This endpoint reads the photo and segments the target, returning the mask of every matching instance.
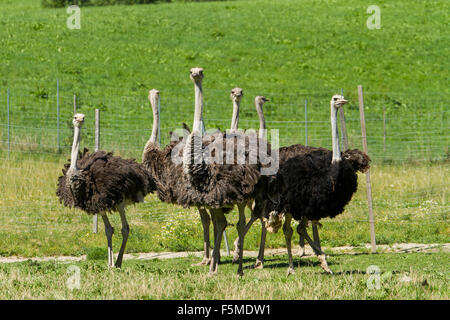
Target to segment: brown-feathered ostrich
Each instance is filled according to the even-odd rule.
[[[175,179],[177,173],[182,174],[181,171],[177,171],[176,166],[171,158],[172,152],[179,142],[178,140],[174,139],[162,150],[158,144],[159,114],[158,107],[160,96],[160,92],[155,89],[151,89],[148,96],[153,112],[153,125],[151,135],[144,148],[142,159],[142,163],[145,168],[150,171],[154,178],[157,186],[157,194],[160,200],[167,203],[176,204],[177,200],[176,185],[180,182]],[[202,221],[204,241],[204,255],[202,261],[191,266],[200,266],[209,264],[211,259],[210,254],[210,246],[209,233],[210,217],[207,211],[204,207],[198,207],[199,213]],[[186,131],[190,132],[189,128],[183,124]]]
[[[142,202],[146,194],[155,191],[156,187],[152,177],[142,166],[132,159],[123,159],[101,150],[90,154],[86,148],[78,160],[80,145],[80,135],[85,116],[81,114],[75,114],[73,118],[74,134],[70,163],[66,164],[62,170],[63,174],[58,180],[58,185],[56,193],[60,200],[65,206],[78,208],[89,214],[100,214],[104,222],[108,248],[108,267],[121,267],[124,252],[129,232],[129,227],[125,213],[125,206],[139,202]],[[107,214],[112,211],[118,211],[121,218],[123,239],[116,262],[113,262],[112,237],[114,230],[109,221]]]
[[[209,264],[211,262],[210,251],[210,243],[209,230],[211,219],[209,214],[207,210],[203,207],[198,207],[202,224],[203,230],[204,256],[202,261],[191,266],[200,266]],[[230,128],[229,133],[234,133],[238,130],[239,118],[239,114],[240,102],[243,96],[243,91],[240,87],[236,87],[231,90],[230,96],[232,100],[233,104],[233,111],[231,124]],[[226,213],[232,209],[228,208],[223,212]],[[214,237],[217,230],[214,227]],[[211,217],[213,214],[211,212]],[[203,126],[203,120],[202,123]],[[219,253],[220,256],[220,250]]]
[[[214,248],[210,265],[210,275],[215,274],[217,270],[220,253],[220,247],[222,235],[227,223],[224,213],[237,204],[239,211],[239,221],[236,227],[240,236],[239,248],[243,248],[243,232],[245,228],[245,205],[254,197],[254,191],[260,177],[260,163],[253,164],[249,163],[249,154],[258,154],[256,145],[250,144],[248,139],[238,133],[234,134],[225,134],[219,133],[206,144],[201,134],[201,123],[203,108],[203,93],[202,88],[203,68],[191,68],[190,77],[194,84],[195,90],[195,106],[194,121],[191,134],[187,137],[183,152],[183,175],[178,184],[179,188],[179,196],[178,203],[186,207],[197,206],[208,208],[211,214],[215,232]],[[237,150],[241,138],[245,143],[244,163],[239,163],[235,157],[239,158]],[[242,249],[238,269],[238,275],[243,275],[242,260]],[[231,149],[226,147],[232,145]],[[204,156],[209,153],[209,157]]]
[[[254,100],[255,104],[255,107],[259,117],[259,127],[258,136],[261,141],[265,141],[263,140],[266,139],[266,127],[264,115],[263,110],[263,105],[270,100],[263,96],[256,96]],[[255,268],[263,268],[263,263],[264,251],[266,235],[266,230],[265,225],[261,217],[261,237],[259,253],[258,254],[255,265]],[[239,245],[239,236],[234,243],[234,248],[233,263],[239,260],[240,252]],[[246,234],[251,226],[258,218],[258,217],[252,214],[250,219],[246,226],[244,231],[244,235]],[[254,206],[252,201],[252,203],[248,204],[248,207],[253,211]]]
[[[370,157],[358,150],[348,150],[341,154],[339,147],[339,142],[337,124],[337,110],[348,102],[342,96],[336,95],[330,100],[331,112],[332,151],[322,148],[318,148],[290,157],[280,162],[280,168],[276,178],[272,181],[273,185],[268,187],[266,197],[258,196],[255,200],[256,206],[262,206],[255,213],[262,212],[269,231],[272,227],[279,228],[283,214],[286,218],[283,227],[289,259],[288,274],[294,273],[291,245],[292,230],[291,225],[292,218],[300,222],[297,230],[309,243],[321,261],[322,268],[331,273],[323,253],[307,234],[305,222],[309,221],[316,221],[328,217],[332,218],[343,212],[346,205],[351,199],[357,188],[357,171],[364,172],[369,168]]]

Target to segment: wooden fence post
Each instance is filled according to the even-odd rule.
[[[370,233],[371,237],[371,243],[372,253],[376,253],[376,244],[374,223],[374,219],[372,203],[372,197],[370,175],[370,168],[366,173],[366,183],[368,200],[369,214]],[[363,149],[366,154],[368,154],[367,139],[365,123],[364,107],[363,94],[363,90],[361,85],[358,85],[358,95],[359,103],[360,117],[362,137]]]
[[[385,154],[386,152],[386,108],[384,105],[383,110],[383,148]],[[385,155],[384,156],[385,158]]]
[[[345,116],[344,112],[344,108],[339,108],[339,112],[341,125],[341,129],[342,141],[344,150],[348,150],[349,148],[348,137],[346,127]],[[343,95],[343,90],[341,87],[341,95]]]
[[[56,96],[57,102],[57,151],[59,154],[60,150],[60,104],[59,85],[59,81],[57,78],[57,92]]]
[[[101,110],[97,109],[95,111],[95,151],[99,151],[100,147],[100,111]],[[93,217],[93,233],[97,233],[98,231],[98,216],[96,213]]]
[[[305,99],[305,146],[308,146],[308,126],[307,109],[307,99]]]
[[[10,140],[10,90],[8,87],[7,92],[7,134],[8,152],[8,161],[10,158],[10,154],[11,146],[10,148],[11,143]]]

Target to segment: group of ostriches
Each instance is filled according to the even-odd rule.
[[[276,232],[281,226],[285,236],[289,260],[288,274],[294,273],[291,245],[292,232],[291,219],[299,221],[297,231],[300,237],[300,251],[303,256],[305,238],[318,257],[322,268],[327,272],[332,273],[321,249],[317,226],[320,219],[327,217],[333,218],[342,212],[357,188],[357,171],[364,172],[369,168],[370,157],[358,150],[340,152],[337,124],[337,110],[348,102],[340,95],[334,95],[330,101],[331,115],[332,150],[304,146],[299,144],[273,149],[264,137],[266,129],[262,105],[269,100],[262,96],[255,97],[256,108],[260,121],[259,132],[239,130],[239,106],[244,93],[240,87],[232,89],[233,112],[230,130],[223,131],[217,130],[210,134],[203,134],[203,96],[202,81],[204,76],[202,68],[192,68],[189,73],[195,88],[195,109],[193,126],[186,137],[172,140],[164,149],[158,145],[159,119],[159,91],[154,89],[149,92],[149,98],[153,111],[153,124],[152,133],[144,148],[141,164],[131,159],[124,159],[102,151],[91,153],[86,149],[80,153],[81,128],[84,122],[84,114],[75,114],[73,118],[74,136],[70,162],[63,167],[63,175],[58,179],[57,195],[65,206],[76,207],[90,214],[99,214],[103,218],[108,247],[108,266],[121,267],[129,230],[125,209],[127,205],[142,202],[147,194],[156,192],[161,201],[185,207],[197,207],[202,221],[204,241],[204,258],[198,265],[209,265],[209,275],[215,274],[218,268],[222,235],[227,225],[226,215],[236,205],[239,212],[233,262],[238,262],[238,276],[243,274],[243,249],[245,235],[254,221],[260,220],[262,225],[260,248],[255,267],[263,267],[266,230]],[[122,243],[115,263],[112,247],[112,238],[114,230],[109,221],[107,213],[119,211],[122,224]],[[209,228],[212,220],[215,240],[211,256],[210,251]],[[306,229],[309,221],[313,223],[313,240],[309,236]],[[246,224],[245,207],[251,208],[251,218]],[[275,161],[279,170],[267,170]]]

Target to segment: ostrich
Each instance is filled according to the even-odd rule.
[[[330,152],[326,149],[302,145],[300,144],[297,144],[279,148],[280,165],[290,158],[297,156],[306,154],[313,151]],[[313,249],[319,260],[323,269],[328,272],[331,273],[326,261],[325,256],[321,249],[319,235],[317,227],[322,225],[316,220],[312,221],[313,237],[314,241],[312,242],[308,241]],[[297,231],[300,237],[299,243],[300,245],[300,256],[305,255],[304,241],[307,234],[306,229],[309,220],[304,217],[300,222]],[[266,229],[263,225],[262,229],[259,253],[255,264],[255,268],[263,268],[264,253],[264,249],[266,234]],[[263,110],[263,102],[260,97],[256,97],[255,100],[256,109],[260,120],[260,133],[266,131],[265,120]],[[344,158],[352,159],[358,157],[358,153],[353,150],[348,150],[343,153]],[[246,225],[245,234],[257,218],[254,214]],[[277,219],[277,226],[271,224],[271,231],[276,232],[281,225],[281,220]],[[237,261],[238,252],[237,243],[238,239],[236,239],[233,261]],[[353,161],[354,168],[357,172],[359,170],[357,161]],[[289,229],[285,223],[283,230],[289,233]]]
[[[255,164],[249,164],[249,153],[258,154],[256,146],[250,144],[248,139],[239,133],[224,135],[220,133],[218,138],[211,139],[209,143],[201,138],[201,123],[203,107],[203,93],[202,88],[203,68],[191,68],[190,77],[194,84],[195,90],[195,106],[194,121],[191,134],[187,137],[183,152],[183,175],[178,183],[180,196],[177,202],[185,207],[194,206],[202,206],[210,210],[215,232],[214,246],[209,274],[212,275],[217,273],[222,233],[227,225],[224,213],[237,204],[239,211],[239,221],[237,225],[237,230],[240,237],[239,243],[240,253],[238,271],[239,276],[243,275],[242,260],[242,254],[245,224],[245,206],[254,196],[255,188],[260,178],[260,170],[261,166],[259,161]],[[234,150],[226,150],[225,146],[230,141],[234,142],[242,138],[245,142],[245,164],[238,164],[233,156],[233,164],[228,164],[230,152],[236,154],[236,143],[232,144]],[[220,161],[224,161],[223,165],[212,162],[202,154],[209,150],[215,150]],[[237,121],[233,121],[233,126],[237,125]]]
[[[254,100],[257,113],[259,117],[259,128],[258,135],[259,139],[263,141],[266,137],[266,127],[264,115],[263,110],[263,105],[270,100],[263,96],[256,96]],[[255,264],[255,268],[263,268],[263,262],[264,250],[266,235],[266,230],[265,225],[261,217],[261,236],[260,247],[257,259]],[[240,252],[239,245],[239,236],[234,243],[234,248],[233,263],[239,260]],[[246,234],[251,226],[258,218],[252,214],[250,219],[245,228],[244,235]],[[254,207],[253,203],[249,203],[248,206],[252,212]]]
[[[139,164],[134,160],[117,157],[103,151],[90,153],[85,149],[79,160],[78,156],[80,147],[80,135],[85,116],[81,114],[75,114],[73,118],[74,134],[70,163],[66,164],[62,170],[63,174],[58,180],[58,185],[56,193],[60,200],[65,206],[78,208],[89,214],[100,214],[104,222],[108,248],[108,266],[120,268],[129,232],[129,227],[125,213],[125,206],[139,202],[143,202],[144,196],[156,190],[156,186],[151,175]],[[112,238],[114,231],[106,214],[112,211],[118,211],[121,217],[122,229],[122,242],[116,262],[113,262]]]
[[[155,89],[149,90],[149,98],[153,113],[153,126],[151,135],[145,146],[142,156],[142,163],[147,170],[149,170],[155,179],[157,186],[157,194],[159,199],[164,202],[175,204],[177,203],[177,197],[175,187],[178,182],[171,178],[174,172],[177,172],[174,164],[171,158],[171,154],[178,141],[172,140],[171,143],[162,150],[158,144],[158,138],[159,114],[158,110],[159,96],[159,91]],[[202,261],[198,263],[192,264],[192,266],[198,266],[207,265],[211,262],[210,252],[209,229],[210,221],[210,217],[206,209],[199,206],[198,209],[202,223],[203,229],[203,245],[204,253]],[[183,125],[186,131],[190,132],[189,128],[184,123]]]
[[[263,209],[259,208],[255,212],[263,212],[266,227],[271,228],[275,225],[275,229],[279,228],[283,213],[286,218],[283,227],[289,259],[288,275],[294,273],[291,245],[292,230],[291,225],[292,218],[300,222],[297,231],[307,240],[320,260],[323,269],[331,273],[323,253],[306,232],[306,221],[318,221],[322,218],[328,217],[332,218],[343,212],[346,205],[351,199],[357,188],[357,171],[364,172],[369,168],[370,157],[358,150],[348,150],[341,154],[339,147],[339,141],[337,127],[337,110],[348,102],[342,95],[334,95],[330,101],[331,113],[332,151],[320,147],[305,153],[295,155],[286,159],[280,163],[280,169],[271,187],[267,188],[269,193],[265,199],[260,196],[255,200],[256,205],[261,205]]]

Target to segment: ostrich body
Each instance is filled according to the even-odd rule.
[[[348,150],[341,154],[339,147],[337,124],[337,110],[347,102],[342,96],[334,95],[330,103],[331,113],[332,142],[333,146],[332,151],[322,148],[315,148],[300,146],[291,146],[280,152],[280,169],[275,180],[271,181],[274,185],[267,187],[268,193],[266,199],[256,199],[255,204],[263,206],[257,212],[264,212],[267,227],[275,231],[281,226],[281,218],[285,215],[285,222],[283,226],[289,258],[288,274],[294,273],[291,245],[292,230],[291,225],[292,218],[300,222],[297,230],[309,243],[318,257],[324,270],[331,273],[326,261],[325,256],[318,245],[306,234],[306,224],[308,220],[317,221],[326,217],[332,218],[343,212],[346,205],[351,199],[357,188],[357,171],[365,172],[368,168],[370,160],[368,156],[359,150]]]
[[[143,166],[150,171],[154,178],[157,186],[157,194],[159,199],[164,202],[174,204],[178,203],[177,183],[178,185],[177,177],[182,175],[180,168],[177,168],[171,158],[172,152],[180,141],[173,140],[162,150],[157,141],[159,121],[159,116],[158,105],[160,96],[158,90],[154,89],[149,91],[149,98],[153,113],[153,125],[151,135],[144,148],[142,160]],[[210,245],[209,234],[210,216],[205,208],[199,206],[198,208],[202,223],[204,239],[204,256],[201,262],[192,265],[195,266],[208,265],[211,261],[210,252]],[[188,126],[183,124],[185,130],[190,133]]]
[[[80,138],[81,128],[84,122],[84,114],[76,114],[73,119],[74,129],[74,139],[71,154],[70,163],[66,164],[62,171],[63,175],[59,177],[56,194],[65,206],[78,208],[89,214],[100,214],[104,222],[108,246],[108,267],[121,267],[124,252],[129,232],[129,227],[125,213],[125,206],[143,201],[145,195],[156,190],[156,186],[152,177],[142,166],[132,159],[123,159],[101,150],[90,154],[86,148],[78,160],[80,146]],[[116,262],[113,262],[112,237],[114,230],[109,221],[107,213],[112,211],[118,211],[121,218],[123,239]]]
[[[219,258],[222,233],[227,225],[224,210],[229,211],[234,205],[238,205],[239,211],[239,221],[236,227],[240,236],[239,248],[243,248],[243,233],[245,229],[245,206],[254,196],[255,188],[259,181],[261,164],[258,159],[257,164],[250,164],[248,156],[252,153],[258,155],[258,150],[250,149],[258,147],[250,143],[248,138],[238,133],[223,134],[219,132],[216,137],[209,137],[202,139],[201,134],[201,123],[203,107],[203,93],[202,89],[203,69],[199,68],[192,68],[190,77],[195,87],[195,111],[192,132],[188,137],[183,152],[183,175],[178,184],[179,188],[179,193],[178,203],[186,207],[195,206],[210,209],[215,232],[214,247],[210,268],[210,275],[216,273]],[[236,142],[242,138],[245,145],[244,163],[238,163],[234,157],[238,151]],[[221,163],[208,161],[204,156],[206,148],[220,154],[211,155]],[[243,275],[242,260],[242,249],[239,259],[238,275]],[[232,127],[238,128],[234,117]],[[228,150],[228,141],[233,148]],[[205,142],[209,138],[211,142]]]
[[[259,118],[259,126],[258,137],[262,142],[266,137],[266,127],[264,115],[263,110],[263,106],[265,102],[270,100],[263,96],[256,96],[254,102],[255,100],[255,105]],[[255,268],[262,268],[266,235],[266,230],[265,225],[261,217],[260,219],[262,228],[261,231],[261,236],[260,247],[257,259],[255,264]],[[251,218],[245,227],[244,236],[248,231],[251,226],[258,218],[256,215],[253,215],[254,204],[252,202],[247,204],[252,212]],[[238,236],[234,243],[234,247],[233,263],[238,261],[239,257],[241,253],[238,245],[240,240]],[[262,192],[263,188],[260,188],[259,192]],[[268,180],[263,180],[260,184],[264,181]]]

